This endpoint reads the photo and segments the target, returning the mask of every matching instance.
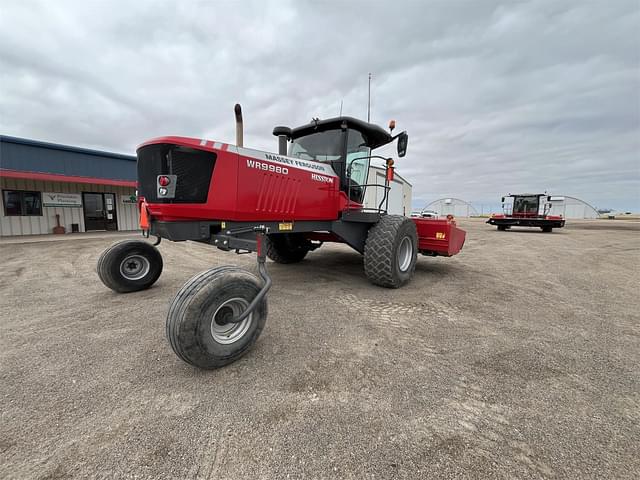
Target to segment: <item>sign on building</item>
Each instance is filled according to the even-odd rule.
[[[42,192],[42,207],[82,207],[82,198],[80,193],[62,193]]]
[[[137,203],[137,199],[135,195],[120,195],[122,205],[123,204],[135,204]]]

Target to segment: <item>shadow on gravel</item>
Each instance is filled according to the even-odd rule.
[[[570,230],[610,230],[633,231],[640,231],[640,222],[624,221],[609,221],[603,220],[602,223],[577,223],[573,224],[569,223],[564,227]]]
[[[554,229],[553,232],[544,232],[538,228],[534,227],[529,228],[525,227],[513,227],[506,231],[501,231],[495,230],[494,234],[495,233],[503,234],[516,233],[528,233],[549,235],[550,234],[555,235],[564,233],[563,231],[566,227],[558,229]]]

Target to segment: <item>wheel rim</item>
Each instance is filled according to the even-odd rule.
[[[413,253],[412,243],[410,237],[404,237],[401,242],[398,249],[397,254],[397,259],[398,267],[400,271],[404,272],[408,270],[411,264]]]
[[[216,342],[222,344],[231,344],[241,339],[248,330],[251,325],[253,317],[253,312],[246,319],[239,323],[226,323],[232,318],[237,317],[245,311],[249,304],[244,298],[234,298],[226,301],[219,306],[214,313],[211,324],[211,335]]]
[[[144,278],[149,273],[150,267],[150,263],[148,259],[140,255],[129,255],[123,259],[120,265],[120,272],[125,279],[132,280],[138,280]]]

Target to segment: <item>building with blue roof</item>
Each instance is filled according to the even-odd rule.
[[[51,234],[56,226],[56,232],[77,232],[121,230],[134,230],[138,228],[138,213],[136,207],[136,156],[127,155],[0,135],[0,236]]]

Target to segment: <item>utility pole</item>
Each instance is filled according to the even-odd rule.
[[[367,122],[370,123],[370,111],[371,91],[371,81],[372,75],[370,72],[368,75],[368,101],[367,118]]]

